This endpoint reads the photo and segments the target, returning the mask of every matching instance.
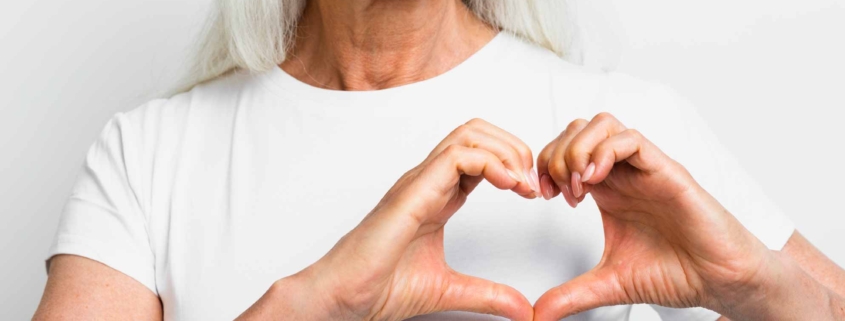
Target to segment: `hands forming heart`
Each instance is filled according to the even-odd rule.
[[[602,259],[594,269],[560,286],[547,291],[535,304],[535,320],[553,320],[600,306],[641,303],[649,303],[672,307],[704,306],[717,311],[726,311],[747,294],[744,288],[760,282],[758,272],[771,258],[771,252],[710,195],[702,189],[682,166],[668,157],[636,130],[628,129],[610,114],[601,113],[590,121],[578,120],[571,122],[565,131],[542,151],[538,158],[538,166],[545,195],[553,196],[560,192],[573,208],[589,191],[598,206],[604,226],[605,247]]]
[[[397,320],[440,311],[458,310],[498,315],[514,320],[556,320],[585,310],[607,305],[649,303],[675,307],[703,306],[719,311],[730,310],[735,299],[748,295],[745,290],[758,282],[756,272],[770,260],[770,252],[695,181],[683,167],[668,157],[635,130],[627,129],[610,114],[600,114],[590,121],[576,120],[541,152],[537,161],[540,178],[532,170],[533,156],[527,146],[515,136],[482,120],[472,120],[449,134],[422,163],[403,175],[371,212],[321,259],[301,272],[278,281],[274,287],[295,292],[299,304],[288,308],[285,314],[296,320]],[[458,273],[445,264],[443,245],[444,226],[482,179],[501,189],[507,189],[527,198],[543,197],[549,199],[561,194],[573,208],[590,192],[602,215],[605,234],[605,250],[601,261],[593,270],[547,292],[532,306],[524,296],[511,287]]]

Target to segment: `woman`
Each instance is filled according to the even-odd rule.
[[[114,116],[89,152],[83,172],[66,207],[50,254],[48,286],[34,319],[249,320],[401,319],[478,320],[499,316],[515,320],[553,320],[569,316],[582,320],[624,320],[633,302],[688,309],[655,308],[666,320],[714,320],[722,316],[740,320],[845,319],[845,273],[805,240],[724,151],[690,107],[664,87],[614,73],[591,72],[558,58],[568,52],[554,2],[430,1],[253,0],[224,2],[199,56],[198,84],[187,91]]]

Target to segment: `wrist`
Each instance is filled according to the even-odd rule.
[[[833,320],[831,305],[832,298],[829,290],[803,271],[800,267],[787,256],[777,251],[771,251],[769,257],[752,279],[737,285],[736,291],[731,294],[719,298],[720,303],[717,311],[735,320]]]
[[[303,303],[299,301],[308,296],[301,293],[303,287],[298,279],[294,275],[280,279],[274,282],[268,291],[269,296],[276,302],[275,307],[276,307],[275,312],[282,312],[275,315],[279,316],[285,314],[292,316],[304,317],[309,314],[309,313],[301,303]]]
[[[777,298],[780,292],[775,281],[781,277],[781,263],[774,253],[767,253],[756,267],[748,266],[747,273],[742,273],[741,277],[734,278],[728,282],[712,286],[709,291],[711,300],[710,308],[736,320],[753,320],[743,316],[753,315],[760,310],[766,310],[764,305]]]
[[[304,270],[292,275],[276,281],[271,287],[274,297],[277,298],[277,302],[286,302],[283,304],[287,317],[284,319],[297,320],[348,320],[347,316],[338,309],[338,305],[334,303],[334,295],[326,285],[321,282],[324,278],[320,278],[312,265]]]
[[[320,298],[314,294],[314,288],[300,273],[275,281],[259,300],[255,303],[237,319],[242,321],[249,320],[322,320],[337,319],[330,309],[325,309]]]

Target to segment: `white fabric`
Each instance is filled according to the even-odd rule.
[[[234,73],[168,99],[154,100],[137,109],[115,115],[88,153],[83,171],[63,213],[56,239],[48,254],[75,254],[97,260],[134,278],[161,297],[166,320],[231,320],[255,302],[275,280],[299,271],[319,259],[342,236],[353,228],[402,174],[418,164],[453,128],[478,116],[518,136],[537,153],[573,119],[607,111],[643,133],[690,170],[694,176],[771,249],[781,249],[794,229],[791,223],[725,151],[691,107],[665,87],[618,74],[595,73],[565,62],[547,51],[502,33],[462,64],[433,79],[381,91],[351,92],[324,90],[301,83],[278,68],[261,74]],[[446,260],[456,270],[514,286],[533,302],[547,290],[591,269],[599,260],[603,249],[602,222],[591,198],[572,211],[561,197],[552,201],[526,200],[483,183],[446,226]],[[626,320],[630,306],[615,306],[588,311],[570,320]],[[703,309],[661,310],[666,320],[714,320],[716,315]],[[458,312],[418,318],[446,320],[479,320],[493,318]]]

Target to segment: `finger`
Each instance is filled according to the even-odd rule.
[[[551,142],[543,151],[538,158],[538,169],[541,175],[548,174],[552,180],[559,189],[570,206],[574,208],[577,204],[569,186],[570,177],[570,173],[564,158],[564,152],[572,139],[587,125],[587,121],[583,119],[576,119],[570,123],[557,139]]]
[[[482,119],[476,118],[466,123],[468,125],[488,134],[503,140],[510,144],[517,152],[521,158],[522,164],[524,168],[524,175],[529,181],[537,196],[541,196],[538,176],[535,170],[533,172],[534,162],[534,157],[530,148],[519,138],[505,130]]]
[[[419,227],[429,221],[431,215],[441,212],[448,202],[452,200],[453,190],[458,183],[461,188],[468,188],[461,180],[462,176],[481,177],[499,189],[512,189],[520,183],[496,155],[487,150],[456,145],[450,145],[429,163],[408,187],[395,194],[392,201],[386,204],[374,215],[366,218],[339,243],[345,249],[359,257],[368,258],[380,258],[378,266],[386,268],[395,266],[409,244],[419,231]],[[475,186],[471,186],[469,191],[463,191],[467,194]],[[337,252],[348,252],[340,249]]]
[[[590,161],[595,169],[593,174],[585,182],[591,184],[595,184],[599,183],[605,179],[612,169],[615,163],[625,161],[641,171],[648,172],[656,171],[665,166],[668,159],[659,149],[648,140],[638,131],[634,129],[628,129],[603,141],[596,146],[591,153]]]
[[[456,185],[460,186],[464,193],[470,193],[475,186],[468,185],[467,181],[481,182],[478,178],[462,180],[462,176],[476,177],[483,178],[499,189],[515,189],[521,182],[516,174],[506,168],[502,160],[489,150],[458,145],[450,145],[441,153],[429,162],[408,189],[395,197],[397,201],[392,202],[403,208],[397,210],[413,214],[420,219],[425,220],[426,213],[438,213],[450,199],[443,196],[450,195]]]
[[[448,286],[439,301],[439,305],[434,312],[449,311],[463,311],[494,315],[514,320],[521,320],[530,321],[533,317],[533,308],[528,300],[519,292],[512,287],[475,277],[469,276],[453,271],[449,277]]]
[[[503,135],[500,133],[488,133],[493,130],[481,126],[495,127],[489,124],[484,125],[480,119],[458,127],[436,146],[430,155],[428,161],[436,157],[451,145],[455,144],[468,147],[484,149],[493,153],[500,158],[507,168],[518,175],[521,183],[513,189],[519,195],[528,198],[534,198],[535,194],[531,176],[527,175],[525,161],[524,151],[527,147],[521,148],[513,144],[506,138],[497,135]],[[527,153],[530,155],[530,149]]]
[[[549,174],[549,159],[551,159],[552,153],[557,145],[557,143],[566,132],[567,131],[563,131],[554,139],[546,145],[537,157],[537,173],[540,177],[540,194],[547,200],[554,198],[560,191],[560,189]]]
[[[556,137],[546,145],[537,157],[537,171],[540,176],[549,173],[548,166],[552,156],[552,154],[559,142],[568,131],[569,130],[564,130]],[[576,120],[569,124],[568,129],[574,126],[573,123],[581,121],[582,120]]]
[[[546,200],[550,200],[556,196],[561,192],[560,190],[551,178],[549,174],[544,174],[540,178],[541,193]]]
[[[562,132],[554,139],[546,145],[537,157],[537,172],[540,178],[540,185],[541,193],[546,200],[548,200],[556,196],[560,191],[556,184],[548,173],[548,165],[551,155],[559,141],[565,132]]]
[[[439,173],[451,172],[460,175],[479,176],[482,177],[496,187],[503,190],[514,189],[520,184],[525,182],[518,179],[519,175],[507,168],[504,160],[494,153],[486,149],[465,147],[458,145],[453,145],[446,148],[443,153],[432,162],[426,169],[432,171],[432,177],[437,177]],[[460,180],[460,176],[456,177]]]
[[[573,194],[577,198],[582,196],[584,192],[584,188],[582,182],[582,177],[592,178],[594,168],[590,167],[590,172],[587,171],[593,149],[602,141],[626,129],[623,124],[609,113],[599,113],[578,133],[575,136],[569,144],[563,154],[567,167],[571,173],[570,182]]]
[[[466,175],[460,179],[460,187],[467,195],[471,193],[483,179],[483,177],[477,176],[466,176]]]
[[[534,320],[543,321],[559,320],[568,316],[599,307],[623,304],[630,304],[626,298],[627,297],[612,273],[600,269],[590,271],[557,287],[551,289],[542,295],[534,305],[535,313]]]

